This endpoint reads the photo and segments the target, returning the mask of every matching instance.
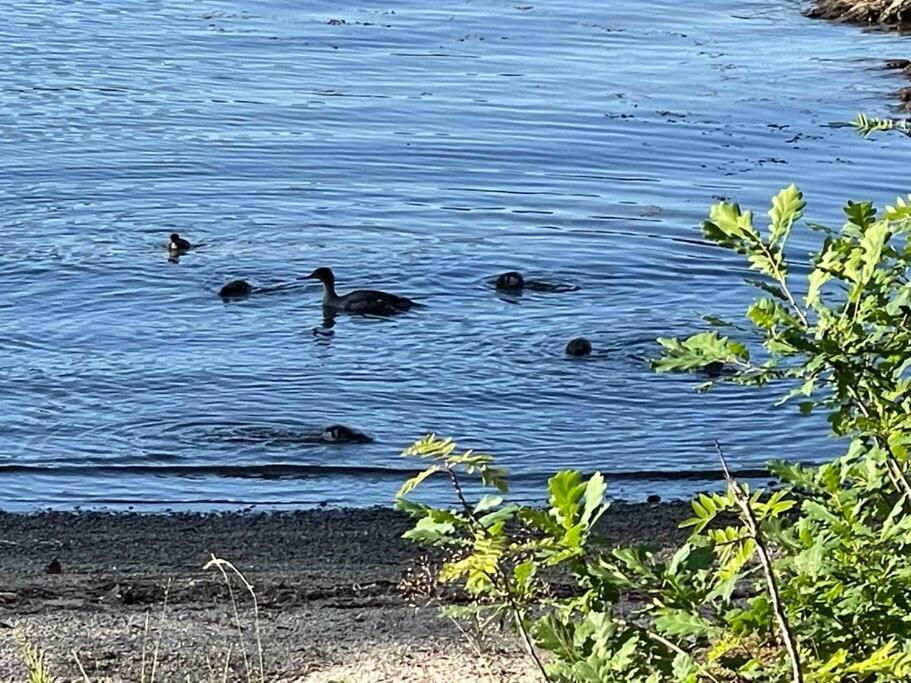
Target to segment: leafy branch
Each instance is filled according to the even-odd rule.
[[[756,515],[751,506],[749,497],[731,475],[722,449],[717,439],[714,443],[729,490],[741,511],[741,518],[749,535],[755,543],[756,549],[766,580],[772,609],[778,622],[781,638],[790,659],[793,683],[803,683],[804,678],[796,642],[786,613],[783,607],[769,552],[761,533]]]
[[[597,535],[595,525],[605,509],[603,476],[560,471],[548,480],[548,505],[542,509],[507,504],[500,495],[483,495],[473,506],[464,492],[463,476],[476,477],[481,486],[506,492],[505,473],[490,456],[456,452],[454,442],[428,437],[408,452],[411,457],[430,457],[429,467],[404,485],[397,503],[417,520],[406,536],[419,543],[454,548],[457,556],[444,564],[437,580],[462,583],[473,604],[459,608],[465,616],[513,614],[520,636],[551,657],[535,659],[540,669],[559,683],[775,681],[841,683],[911,680],[911,487],[911,199],[900,198],[879,212],[870,201],[846,202],[840,230],[811,224],[825,236],[804,280],[793,275],[784,250],[791,231],[804,217],[803,195],[790,185],[773,198],[766,232],[755,229],[751,212],[726,201],[713,206],[702,228],[707,239],[742,256],[761,278],[747,281],[762,293],[745,311],[751,327],[724,324],[729,337],[711,329],[682,338],[659,338],[663,354],[652,363],[658,372],[702,372],[713,378],[702,389],[724,382],[761,387],[773,382],[785,392],[779,403],[798,399],[800,413],[826,412],[833,435],[850,441],[844,454],[818,467],[773,461],[769,468],[782,482],[781,490],[752,492],[733,480],[723,452],[717,447],[728,486],[725,493],[703,493],[691,500],[692,516],[681,523],[691,536],[676,548],[612,547]],[[409,496],[428,476],[447,472],[458,504],[454,511],[419,504]],[[561,572],[560,592],[551,586],[554,568]]]

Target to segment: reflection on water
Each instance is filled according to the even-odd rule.
[[[459,0],[445,7],[409,0],[387,7],[321,2],[158,2],[0,3],[0,128],[6,152],[0,170],[0,499],[5,507],[98,504],[207,507],[234,502],[385,504],[410,464],[397,458],[401,447],[430,430],[500,454],[515,476],[516,495],[528,497],[559,466],[612,472],[614,495],[680,492],[669,477],[715,470],[711,439],[720,438],[737,467],[749,474],[771,457],[819,458],[836,450],[820,417],[795,421],[788,409],[769,408],[773,393],[726,388],[704,397],[693,393],[696,378],[652,375],[653,338],[691,331],[703,312],[737,317],[754,294],[738,284],[745,271],[741,261],[702,242],[696,226],[711,202],[729,196],[762,212],[773,192],[793,180],[802,184],[814,219],[839,223],[838,205],[847,198],[885,201],[909,183],[904,149],[888,141],[866,142],[831,124],[880,107],[893,82],[873,65],[897,52],[898,38],[804,19],[793,2],[710,0],[680,13],[677,3],[579,0],[524,6]],[[331,266],[348,287],[373,287],[416,297],[429,308],[393,319],[322,316],[320,285],[297,280],[317,266]],[[242,431],[267,426],[304,432],[335,423],[351,425],[375,438],[372,444],[347,444],[202,438],[196,424]],[[487,279],[512,269],[544,282],[577,284],[578,291],[498,296]],[[255,295],[225,305],[216,293],[236,278],[252,283]],[[564,357],[568,339],[590,338],[598,354],[582,364]],[[202,245],[169,262],[167,240],[172,231]],[[793,241],[795,259],[813,247],[813,235],[798,232]]]

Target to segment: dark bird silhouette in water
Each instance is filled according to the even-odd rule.
[[[331,443],[369,443],[373,441],[371,437],[358,431],[343,425],[332,425],[323,429],[320,437],[322,442]]]
[[[176,232],[170,235],[169,240],[168,248],[170,252],[179,254],[184,253],[192,248],[191,242],[183,238]]]
[[[497,276],[493,281],[495,287],[498,291],[516,293],[526,290],[546,292],[570,292],[578,290],[578,286],[563,284],[557,284],[545,282],[537,280],[526,280],[521,272],[515,271],[508,271]]]
[[[515,291],[523,289],[525,285],[524,277],[520,272],[514,271],[510,271],[500,275],[496,278],[495,287],[500,290],[509,291]]]
[[[321,267],[316,269],[303,279],[315,279],[320,281],[324,286],[323,305],[324,309],[349,313],[366,315],[389,316],[405,312],[422,305],[408,298],[385,292],[374,290],[356,290],[343,295],[337,294],[335,287],[335,277],[333,271],[327,267]]]
[[[566,347],[566,354],[575,357],[582,357],[590,355],[592,351],[592,346],[589,340],[581,337],[571,340]]]
[[[224,285],[219,292],[219,296],[224,299],[234,299],[246,297],[252,293],[253,289],[251,285],[246,280],[234,280]]]
[[[356,443],[370,443],[374,440],[369,436],[353,428],[339,424],[334,424],[315,430],[304,430],[293,428],[274,427],[268,426],[238,427],[225,430],[216,430],[214,437],[237,443],[258,443],[272,445],[295,445],[329,443],[333,444]]]

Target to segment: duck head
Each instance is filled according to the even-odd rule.
[[[319,267],[314,270],[302,279],[314,279],[318,280],[328,287],[333,287],[335,283],[335,277],[333,271],[327,267]]]
[[[566,354],[575,357],[581,357],[590,355],[592,351],[592,346],[589,340],[581,337],[571,340],[566,347]]]
[[[171,234],[169,238],[170,242],[174,243],[179,242],[180,238],[179,234],[175,232]]]
[[[321,440],[328,443],[368,443],[372,441],[372,438],[358,431],[343,425],[332,425],[323,429],[321,436]]]
[[[509,271],[498,276],[495,283],[496,289],[502,290],[513,291],[522,289],[525,283],[522,274],[516,271]]]

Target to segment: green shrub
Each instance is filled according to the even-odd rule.
[[[701,389],[723,382],[783,387],[783,402],[797,398],[801,413],[826,410],[834,434],[850,441],[846,454],[818,468],[777,461],[770,466],[785,485],[780,491],[751,491],[729,478],[725,494],[702,494],[692,501],[693,516],[680,524],[693,531],[687,542],[670,554],[643,547],[609,548],[598,537],[594,525],[606,509],[604,477],[563,470],[549,479],[549,503],[543,510],[510,504],[494,493],[469,503],[462,486],[468,479],[505,492],[506,474],[490,456],[458,451],[454,443],[431,436],[415,444],[405,455],[427,459],[430,466],[400,489],[397,504],[417,519],[406,537],[418,543],[450,549],[437,579],[461,585],[471,598],[469,605],[447,608],[447,614],[486,625],[507,619],[517,628],[545,678],[555,681],[591,682],[810,681],[814,683],[911,680],[911,494],[907,470],[911,437],[911,247],[911,205],[900,199],[879,215],[869,202],[847,203],[841,230],[810,224],[825,240],[804,277],[784,258],[791,228],[803,217],[804,199],[792,185],[773,198],[767,231],[756,230],[752,214],[731,203],[716,203],[702,227],[706,238],[745,257],[757,277],[747,281],[762,294],[746,311],[749,329],[726,323],[736,338],[708,330],[684,339],[659,339],[664,354],[653,363],[657,372],[690,371],[712,365],[728,368]],[[449,476],[459,503],[455,509],[434,508],[414,501],[410,492],[435,473]],[[553,588],[572,576],[570,595]]]

